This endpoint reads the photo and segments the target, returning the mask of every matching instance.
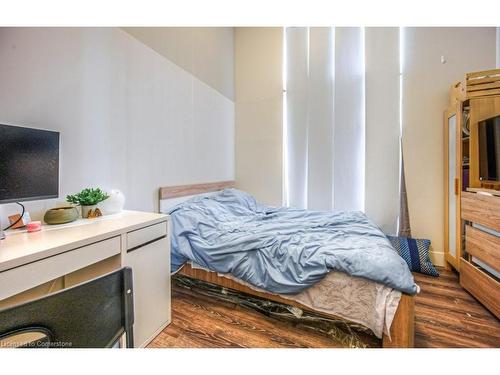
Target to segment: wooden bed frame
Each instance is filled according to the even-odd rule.
[[[402,294],[397,310],[390,329],[391,340],[384,333],[382,341],[383,348],[412,348],[414,345],[414,296]],[[294,301],[269,293],[257,291],[228,278],[220,276],[217,273],[201,269],[194,269],[188,263],[177,273],[181,275],[215,284],[226,288],[235,290],[266,299],[298,307],[306,311],[310,311],[322,315],[328,316],[330,315],[318,311]],[[216,191],[226,188],[234,187],[234,181],[219,182],[202,184],[165,187],[160,188],[160,200],[174,198]],[[331,317],[339,319],[336,315]]]

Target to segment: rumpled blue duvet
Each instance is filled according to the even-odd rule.
[[[416,294],[417,287],[405,261],[397,254],[384,234],[362,212],[319,212],[292,208],[261,205],[249,194],[233,189],[227,189],[210,196],[196,197],[174,207],[170,211],[173,229],[172,242],[172,271],[176,272],[185,262],[190,261],[208,269],[221,273],[230,273],[236,277],[267,291],[282,294],[296,294],[321,280],[331,269],[384,284],[408,294]]]

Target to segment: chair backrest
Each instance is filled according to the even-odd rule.
[[[132,272],[131,268],[126,267],[89,281],[19,305],[0,310],[0,347],[4,346],[41,347],[94,348],[113,347],[120,337],[125,333],[127,347],[133,347],[133,325],[134,321],[133,302]]]

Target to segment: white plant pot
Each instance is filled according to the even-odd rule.
[[[82,211],[82,217],[84,218],[88,218],[88,213],[89,215],[90,210],[95,210],[97,207],[97,205],[93,205],[85,206],[82,205],[81,207]]]

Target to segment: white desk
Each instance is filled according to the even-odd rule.
[[[119,214],[84,220],[60,226],[46,226],[42,231],[33,233],[8,233],[6,239],[0,241],[0,308],[4,307],[46,294],[98,276],[124,266],[132,266],[134,282],[134,297],[135,321],[134,326],[135,346],[145,346],[171,321],[170,302],[170,241],[169,216],[159,214],[129,211],[125,211]]]

